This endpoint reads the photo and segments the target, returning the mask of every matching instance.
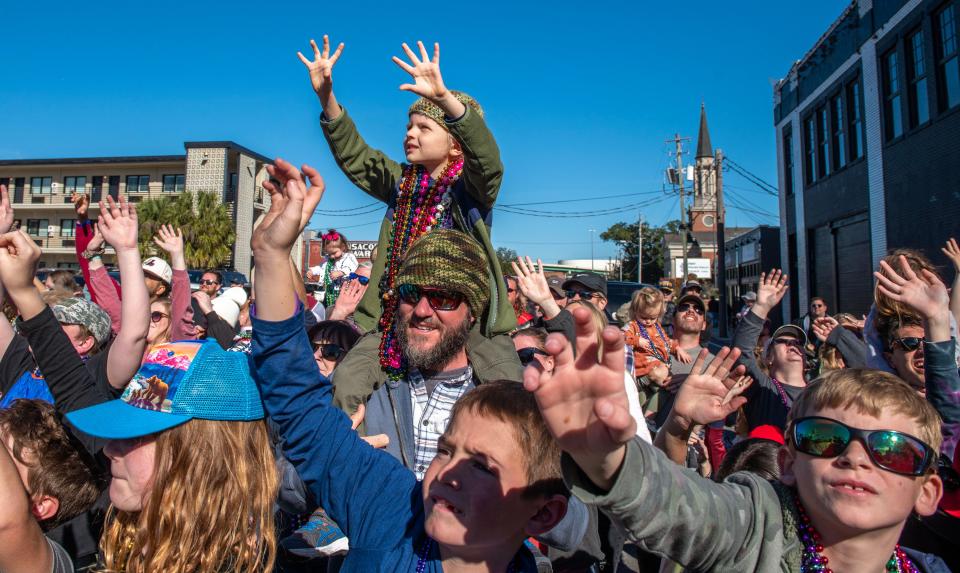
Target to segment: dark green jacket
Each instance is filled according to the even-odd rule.
[[[466,112],[458,119],[446,122],[446,126],[460,144],[465,156],[463,175],[449,192],[453,195],[452,212],[455,228],[470,234],[484,247],[490,268],[491,298],[486,316],[478,317],[482,334],[489,337],[510,332],[517,326],[515,314],[507,297],[506,287],[490,236],[493,209],[503,177],[503,167],[496,142],[481,116],[466,105]],[[321,115],[321,127],[337,163],[350,180],[366,193],[389,206],[381,226],[378,241],[378,254],[372,269],[369,288],[360,303],[355,314],[356,323],[366,332],[375,331],[381,312],[381,293],[378,286],[384,273],[398,187],[401,180],[403,165],[392,160],[380,151],[372,148],[366,144],[346,110],[342,109],[341,114],[331,122]]]

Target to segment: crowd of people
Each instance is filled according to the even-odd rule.
[[[84,288],[66,270],[35,278],[42,249],[17,228],[6,189],[0,186],[0,295],[8,320],[0,320],[0,554],[0,572],[13,573],[88,571],[234,573],[263,571],[616,572],[629,545],[641,571],[941,572],[960,567],[960,461],[960,355],[956,343],[960,304],[960,247],[950,238],[943,251],[956,267],[951,289],[923,253],[897,248],[878,264],[873,306],[867,316],[829,315],[824,299],[814,298],[802,322],[771,328],[769,320],[790,288],[788,277],[774,268],[747,294],[730,347],[707,343],[717,310],[698,283],[637,289],[626,309],[608,309],[606,278],[595,273],[555,277],[530,257],[520,257],[504,277],[491,243],[492,216],[505,167],[478,101],[443,84],[439,45],[408,47],[394,61],[412,80],[400,88],[419,96],[409,110],[402,163],[368,146],[332,90],[333,70],[345,47],[332,50],[326,35],[311,57],[300,54],[321,104],[320,124],[336,162],[353,183],[388,206],[372,264],[359,264],[343,234],[332,228],[322,236],[325,262],[301,275],[290,253],[325,192],[321,174],[278,158],[269,168],[270,209],[251,236],[255,267],[250,285],[226,285],[218,270],[206,271],[192,293],[180,229],[164,225],[153,238],[157,255],[141,261],[138,211],[122,197],[99,204],[97,221],[88,218],[89,198],[76,196],[78,260]],[[103,261],[105,244],[114,250],[119,281],[113,279]]]

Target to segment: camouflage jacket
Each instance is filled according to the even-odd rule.
[[[722,483],[711,482],[668,460],[664,454],[652,446],[634,439],[628,446],[625,461],[611,490],[605,493],[598,491],[565,453],[562,461],[564,477],[573,494],[589,505],[597,505],[628,532],[628,536],[644,550],[670,559],[686,567],[686,571],[746,572],[800,572],[802,546],[797,534],[797,515],[792,490],[777,482],[768,482],[756,475],[744,472],[734,474]],[[908,554],[921,571],[932,573],[950,571],[939,558],[907,550]]]

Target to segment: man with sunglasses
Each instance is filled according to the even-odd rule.
[[[814,349],[819,348],[821,343],[818,337],[816,337],[813,328],[814,322],[818,319],[828,316],[828,308],[825,301],[822,297],[816,296],[810,299],[809,311],[797,323],[805,332],[808,340]]]
[[[747,404],[744,409],[749,430],[760,426],[771,425],[781,430],[785,429],[787,415],[794,401],[800,396],[807,384],[805,376],[807,338],[803,329],[795,325],[784,325],[776,329],[765,345],[761,357],[767,367],[766,372],[760,367],[754,354],[764,323],[772,309],[778,305],[788,290],[787,277],[777,268],[766,274],[761,274],[755,302],[738,325],[734,335],[733,345],[741,350],[740,363],[746,367],[747,373],[756,381],[746,391]]]

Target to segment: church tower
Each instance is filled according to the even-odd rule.
[[[694,183],[693,202],[688,213],[692,232],[716,232],[717,193],[718,177],[714,151],[711,143],[704,104],[701,107],[700,121],[694,169]]]

